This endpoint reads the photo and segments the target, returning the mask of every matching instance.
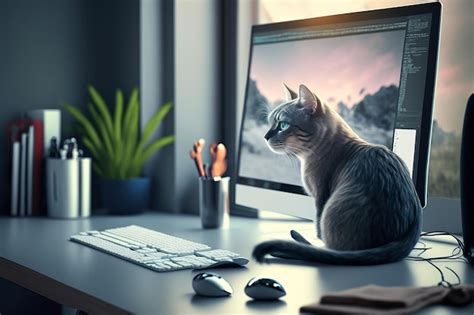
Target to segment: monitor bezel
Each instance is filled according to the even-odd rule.
[[[416,179],[414,184],[422,206],[426,207],[427,197],[428,175],[430,147],[432,128],[432,118],[434,106],[435,85],[436,79],[440,29],[441,10],[442,6],[440,2],[429,3],[391,8],[373,10],[320,17],[252,26],[250,41],[250,48],[247,69],[247,78],[242,116],[239,133],[237,164],[235,170],[235,185],[239,184],[259,188],[306,195],[304,188],[300,186],[245,177],[239,175],[241,156],[242,134],[246,109],[250,74],[253,52],[253,38],[256,33],[283,30],[313,26],[347,23],[392,18],[411,15],[432,14],[425,85],[420,131]]]

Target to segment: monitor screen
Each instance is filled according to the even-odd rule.
[[[429,149],[436,55],[433,64],[433,43],[437,52],[438,33],[434,43],[431,34],[439,25],[439,19],[433,23],[433,12],[415,12],[408,10],[387,9],[376,11],[259,26],[253,27],[246,96],[240,138],[238,175],[237,184],[299,194],[303,193],[299,161],[293,157],[276,154],[267,146],[264,136],[270,127],[266,115],[276,106],[287,101],[283,83],[297,91],[300,84],[305,84],[324,102],[335,110],[361,138],[371,143],[385,146],[399,155],[408,168],[423,204],[425,204],[427,160]]]

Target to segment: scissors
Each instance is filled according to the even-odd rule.
[[[194,161],[200,177],[205,177],[206,175],[203,163],[202,156],[202,152],[205,142],[205,140],[201,138],[193,144],[193,150],[190,151],[190,155],[191,157]]]
[[[227,169],[227,164],[226,160],[227,150],[224,144],[221,143],[217,144],[214,143],[210,145],[210,152],[212,159],[212,163],[210,167],[210,172],[209,172],[211,177],[219,177],[223,175]]]

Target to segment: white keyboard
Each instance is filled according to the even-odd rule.
[[[200,269],[216,267],[237,266],[242,266],[248,263],[248,259],[228,250],[216,249],[212,249],[207,245],[194,242],[162,233],[138,226],[132,225],[129,226],[109,229],[102,231],[92,231],[82,232],[77,235],[70,236],[70,240],[93,248],[118,257],[159,272],[170,271],[185,269]]]

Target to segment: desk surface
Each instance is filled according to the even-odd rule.
[[[169,234],[207,244],[214,248],[229,249],[249,258],[253,247],[258,242],[272,238],[288,238],[289,230],[296,229],[305,235],[312,235],[313,223],[293,220],[257,219],[232,217],[229,229],[213,230],[202,230],[198,216],[148,213],[135,216],[101,216],[78,220],[59,220],[43,218],[0,218],[0,276],[62,304],[94,313],[185,314],[297,313],[300,306],[317,301],[323,294],[372,283],[387,286],[430,286],[439,282],[439,273],[426,262],[407,261],[379,266],[347,267],[319,265],[256,264],[252,259],[246,268],[213,270],[224,276],[234,288],[234,296],[227,298],[202,298],[194,296],[190,281],[197,272],[192,270],[158,273],[81,245],[67,241],[70,235],[86,230],[103,229],[134,224],[161,231]],[[262,303],[252,301],[244,294],[243,289],[248,280],[257,275],[272,277],[280,281],[287,290],[287,296],[280,301]],[[457,272],[464,283],[474,283],[474,268],[462,262],[437,263],[442,266],[448,265]],[[474,304],[467,308],[459,309],[436,306],[425,309],[422,313],[439,314],[474,313]],[[427,242],[438,251],[450,252],[454,245],[447,243]],[[449,280],[456,281],[449,272],[444,272]]]

